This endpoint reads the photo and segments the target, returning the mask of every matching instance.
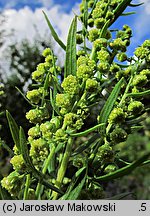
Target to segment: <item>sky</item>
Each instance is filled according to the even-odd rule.
[[[43,15],[42,10],[44,10],[48,16],[57,32],[64,43],[66,43],[67,36],[69,27],[72,20],[74,16],[74,12],[79,13],[79,4],[82,0],[0,0],[0,11],[3,11],[7,17],[7,21],[5,25],[5,29],[9,32],[12,27],[15,31],[15,36],[18,41],[25,37],[32,41],[36,34],[35,25],[41,35],[48,31],[48,27],[46,23]],[[137,14],[126,17],[119,18],[119,19],[113,28],[120,28],[121,30],[123,24],[127,24],[132,27],[133,31],[133,35],[132,42],[130,47],[129,54],[132,54],[135,48],[141,44],[145,39],[150,39],[150,30],[149,26],[150,14],[150,0],[143,0],[144,4],[137,8],[131,8],[127,10],[131,12],[131,9],[137,12]],[[133,0],[133,3],[141,3],[142,0]]]

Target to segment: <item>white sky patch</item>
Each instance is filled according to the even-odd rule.
[[[47,30],[48,32],[48,27],[43,14],[42,9],[46,13],[52,23],[53,24],[56,31],[64,42],[66,42],[67,35],[68,29],[74,16],[73,12],[72,11],[68,14],[67,14],[59,9],[61,9],[59,5],[55,5],[57,6],[54,6],[50,9],[49,10],[45,8],[39,8],[34,11],[32,11],[29,7],[25,7],[19,10],[11,9],[5,10],[5,14],[8,19],[5,25],[5,30],[6,28],[9,32],[12,28],[13,29],[15,30],[15,35],[17,40],[21,40],[25,37],[31,40],[33,39],[36,33],[35,29],[35,25],[39,31],[41,35],[44,35]]]
[[[3,27],[9,34],[13,28],[14,30],[14,36],[7,37],[7,40],[5,45],[1,50],[0,54],[0,58],[3,58],[3,51],[8,44],[14,44],[17,40],[18,42],[23,39],[27,39],[32,43],[34,39],[37,35],[36,36],[37,32],[36,29],[38,30],[38,34],[40,34],[41,38],[45,38],[46,35],[46,39],[51,38],[51,34],[49,28],[43,15],[42,10],[46,13],[51,22],[52,23],[55,30],[58,34],[63,42],[66,44],[67,36],[70,25],[74,15],[73,11],[77,12],[78,14],[78,4],[76,4],[72,11],[69,12],[71,13],[67,13],[62,10],[61,5],[53,5],[49,10],[45,7],[41,8],[37,8],[34,12],[28,7],[27,6],[19,10],[11,9],[6,9],[3,13],[7,16],[6,22]],[[54,46],[55,48],[55,53],[58,57],[60,64],[63,65],[64,63],[64,53],[60,51],[60,47],[56,45],[56,42]],[[45,0],[38,0],[46,3],[45,4],[49,1]],[[4,66],[5,64],[5,59],[1,60],[4,61]]]
[[[37,1],[42,3],[44,7],[49,8],[54,4],[54,0],[39,0]]]

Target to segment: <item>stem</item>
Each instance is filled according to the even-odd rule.
[[[28,200],[28,195],[30,183],[30,174],[27,174],[26,179],[25,187],[23,200]]]
[[[57,148],[53,145],[49,155],[46,161],[45,160],[45,164],[42,171],[43,174],[46,174],[46,172],[50,163],[50,162],[53,157],[55,153],[55,148]],[[39,183],[38,183],[35,194],[38,200],[39,199],[40,199],[41,194],[43,189],[43,185]]]
[[[106,123],[102,123],[100,124],[99,124],[89,129],[79,133],[70,134],[71,137],[78,137],[87,135],[87,134],[92,132],[96,130],[102,126],[106,125],[104,124]]]
[[[71,153],[73,141],[73,138],[70,137],[68,140],[68,141],[64,155],[59,169],[58,172],[55,186],[59,188],[60,188],[62,182],[65,175],[65,174],[67,167],[68,163]],[[52,196],[53,200],[56,200],[58,196],[58,193],[54,191],[53,190]]]

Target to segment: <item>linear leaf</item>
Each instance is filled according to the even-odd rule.
[[[129,7],[129,5],[132,0],[123,0],[117,7],[114,12],[115,17],[112,21],[111,23],[110,21],[110,25],[115,22],[118,18],[119,16],[120,18],[120,16],[126,8],[128,5]]]
[[[86,168],[87,167],[83,167],[81,168],[77,171],[73,177],[71,182],[66,192],[60,199],[61,200],[68,200],[68,198],[70,195],[70,194],[74,187],[79,178],[82,173]]]
[[[80,182],[76,188],[72,191],[71,192],[69,196],[68,195],[68,200],[77,200],[77,198],[78,198],[83,187],[86,179],[86,175],[85,175],[81,182]]]
[[[128,12],[126,13],[122,13],[121,16],[127,16],[136,14],[136,12]]]
[[[17,90],[22,96],[31,106],[35,107],[37,106],[33,104],[30,102],[31,101],[27,99],[27,98],[21,90],[17,87],[15,87]]]
[[[98,2],[98,0],[94,0],[94,3],[90,13],[89,14],[88,18],[89,17],[90,18],[95,7],[97,2]]]
[[[65,50],[66,50],[66,46],[64,44],[59,38],[51,23],[47,16],[45,12],[43,10],[43,13],[44,15],[50,30],[53,37],[58,44]]]
[[[112,180],[123,176],[129,174],[136,168],[145,162],[146,160],[150,155],[150,153],[149,153],[145,155],[140,158],[134,162],[124,167],[119,169],[112,173],[104,175],[104,176],[97,177],[96,180],[98,180],[98,182],[103,182]]]
[[[21,153],[23,157],[25,164],[29,169],[34,171],[34,169],[35,169],[33,164],[32,163],[31,159],[29,155],[28,147],[27,146],[27,142],[24,131],[22,127],[20,127],[19,134],[20,145]]]
[[[66,77],[71,74],[72,75],[76,75],[77,64],[76,61],[76,39],[77,23],[77,18],[76,15],[72,22],[71,27],[70,27],[68,36],[67,41],[66,53],[65,70],[64,77]]]
[[[102,124],[99,124],[89,129],[82,132],[76,133],[72,134],[74,133],[70,134],[72,133],[68,134],[73,137],[78,137],[87,135],[87,134],[92,132],[98,129],[99,128],[100,128],[106,124],[104,123],[100,123]]]
[[[8,111],[6,111],[6,115],[8,122],[11,133],[13,140],[19,151],[20,151],[20,147],[19,134],[19,130],[18,126],[16,122],[12,116]]]
[[[124,78],[122,78],[115,86],[107,100],[105,104],[100,113],[100,116],[99,123],[106,123],[114,105],[117,99],[121,89],[121,87],[124,81]]]
[[[107,32],[108,26],[109,28],[110,20],[107,20],[107,21],[104,25],[102,29],[100,34],[100,38],[104,38]]]
[[[149,95],[150,94],[150,90],[147,90],[142,92],[136,93],[128,93],[127,96],[134,97],[141,97],[147,95]]]
[[[132,7],[136,7],[140,6],[144,4],[144,2],[137,4],[131,4],[130,2],[129,6]]]

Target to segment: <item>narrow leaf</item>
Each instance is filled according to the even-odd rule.
[[[49,72],[46,76],[44,84],[44,90],[42,95],[41,106],[42,107],[44,105],[45,93],[48,89],[49,83]]]
[[[130,2],[129,6],[132,7],[136,7],[140,6],[144,4],[144,2],[137,4],[131,4]]]
[[[89,1],[85,0],[84,4],[84,8],[83,19],[85,29],[87,29],[88,13],[88,2]]]
[[[81,168],[77,171],[73,177],[71,182],[66,192],[60,199],[61,200],[68,200],[68,198],[70,195],[70,194],[74,187],[79,178],[82,173],[86,168],[87,167],[83,167]]]
[[[133,170],[145,162],[146,160],[150,155],[150,153],[149,153],[145,155],[140,158],[134,162],[128,165],[113,172],[114,173],[107,174],[103,176],[98,177],[95,179],[99,181],[97,182],[103,182],[112,180],[118,178],[122,177],[122,176],[130,174]]]
[[[132,15],[137,13],[135,12],[128,12],[126,13],[122,13],[121,16],[127,16]]]
[[[65,70],[64,77],[66,77],[71,74],[72,75],[76,75],[77,64],[76,61],[76,39],[77,23],[77,18],[76,15],[72,22],[69,32],[67,40],[66,55]]]
[[[98,0],[94,0],[94,3],[90,13],[89,14],[88,18],[89,17],[90,18],[95,7],[97,2],[98,2]]]
[[[122,78],[115,86],[107,100],[105,104],[100,113],[100,116],[99,123],[106,123],[114,105],[117,99],[121,89],[122,85],[124,81],[124,78]]]
[[[114,12],[115,17],[110,23],[110,25],[115,22],[118,18],[119,16],[120,18],[120,16],[126,8],[128,5],[129,7],[129,5],[132,0],[123,0],[117,7]]]
[[[18,126],[16,122],[12,116],[8,111],[6,111],[6,115],[8,122],[12,137],[15,144],[19,151],[20,151],[20,147],[19,134],[19,130]]]
[[[100,128],[106,124],[104,123],[100,123],[102,124],[99,124],[89,129],[82,132],[71,134],[72,133],[68,134],[73,137],[79,137],[84,136],[98,129],[99,128]]]
[[[23,157],[25,164],[29,169],[29,170],[33,170],[34,171],[35,169],[33,164],[32,163],[31,158],[30,158],[28,149],[27,142],[24,131],[22,127],[20,127],[19,133],[19,137],[20,143],[21,153]]]
[[[27,98],[21,90],[17,87],[15,87],[17,90],[22,96],[31,106],[35,107],[37,106],[33,104],[30,102],[31,101],[27,99]]]
[[[50,30],[52,35],[55,40],[60,46],[61,47],[65,50],[66,50],[66,46],[64,44],[59,38],[52,25],[47,16],[45,12],[43,10],[43,13],[44,15]]]
[[[136,93],[128,93],[127,96],[134,97],[142,97],[146,95],[149,95],[150,94],[150,90],[147,90],[142,92]]]
[[[110,20],[107,20],[107,21],[104,25],[102,29],[100,34],[100,38],[104,38],[106,36],[107,30],[109,26],[110,22]]]
[[[86,179],[86,175],[85,175],[81,182],[80,182],[76,188],[72,191],[71,192],[67,199],[70,200],[77,200],[84,185]]]

